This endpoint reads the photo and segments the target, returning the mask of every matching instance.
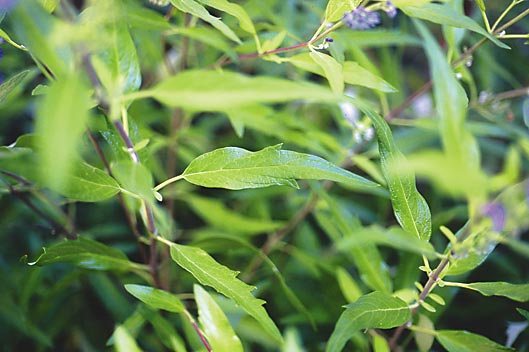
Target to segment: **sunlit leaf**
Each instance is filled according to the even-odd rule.
[[[153,183],[151,172],[146,167],[139,163],[132,162],[130,159],[125,161],[120,161],[112,165],[112,169],[117,181],[121,184],[122,188],[134,194],[147,201],[153,201],[154,195],[152,191]]]
[[[315,51],[311,51],[309,54],[316,64],[323,70],[324,74],[328,81],[330,85],[332,91],[337,94],[343,94],[344,88],[344,78],[342,65],[337,62],[333,57],[320,52]]]
[[[79,143],[84,130],[90,106],[90,94],[89,89],[85,84],[83,77],[77,74],[70,74],[53,82],[37,108],[36,131],[38,135],[41,159],[41,171],[43,180],[52,188],[56,190],[61,190],[65,180],[65,176],[70,172],[73,161],[76,157]]]
[[[140,352],[142,351],[139,347],[134,339],[130,334],[124,327],[120,325],[121,326],[117,326],[114,332],[115,350],[118,352]]]
[[[239,305],[249,314],[259,322],[263,329],[271,335],[277,343],[282,343],[283,339],[278,329],[262,305],[266,302],[256,298],[251,293],[253,287],[236,278],[238,272],[234,271],[220,264],[200,248],[175,244],[172,244],[170,248],[171,257],[177,264],[189,272],[203,285],[210,286]]]
[[[244,8],[236,3],[232,3],[226,0],[197,0],[206,5],[227,13],[235,17],[239,22],[241,28],[245,31],[252,34],[256,34],[253,22],[248,14]]]
[[[427,316],[423,314],[419,314],[419,318],[417,324],[420,328],[425,330],[429,330],[432,332],[424,331],[426,332],[418,331],[414,331],[414,336],[415,340],[420,352],[426,352],[430,351],[435,338],[434,331],[435,333],[435,328],[433,323]]]
[[[357,330],[374,328],[379,329],[387,329],[399,326],[407,322],[411,316],[410,310],[407,304],[401,300],[390,295],[379,292],[374,292],[367,295],[360,297],[355,303],[349,304],[338,320],[326,348],[326,352],[338,352],[342,350],[346,343]]]
[[[326,179],[344,183],[355,188],[368,191],[379,186],[378,185],[346,170],[340,168],[323,159],[313,155],[299,153],[285,150],[281,150],[281,145],[268,147],[258,152],[250,152],[244,149],[233,147],[222,148],[202,155],[193,160],[185,170],[182,175],[188,182],[205,187],[214,187],[232,189],[258,188],[276,185],[284,185],[297,188],[296,179]]]
[[[141,301],[150,306],[157,309],[161,309],[167,311],[177,313],[183,312],[185,308],[182,302],[174,295],[166,291],[148,286],[132,284],[123,285],[127,291],[132,295]]]
[[[352,10],[351,1],[347,0],[329,0],[325,12],[325,22],[334,22],[339,20],[343,17],[344,13]]]
[[[194,293],[197,304],[199,315],[199,320],[204,329],[204,331],[213,350],[221,352],[243,352],[243,347],[238,337],[233,330],[225,314],[208,292],[200,286],[195,284],[194,287]]]
[[[302,82],[295,82],[283,79],[271,77],[251,77],[228,71],[221,72],[215,71],[188,70],[175,76],[169,77],[150,90],[142,91],[140,95],[131,95],[130,98],[151,96],[169,106],[188,108],[199,111],[220,111],[232,109],[238,107],[262,103],[277,103],[298,100],[321,101],[335,101],[339,99],[329,90],[318,85]]]
[[[443,347],[449,352],[472,352],[476,351],[476,347],[479,346],[479,350],[483,352],[515,351],[514,349],[503,346],[482,336],[465,331],[449,330],[438,330],[436,334],[436,338]]]

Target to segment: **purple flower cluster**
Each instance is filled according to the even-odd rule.
[[[354,30],[365,30],[376,27],[380,22],[380,14],[376,12],[368,11],[364,6],[360,6],[350,12],[344,13],[343,20],[348,27]]]
[[[365,30],[373,28],[377,26],[381,22],[379,13],[366,8],[363,6],[359,6],[352,11],[345,13],[342,19],[348,27],[354,30]],[[377,9],[381,9],[385,11],[390,18],[395,17],[397,13],[397,9],[391,1],[387,1],[382,5],[377,7]]]

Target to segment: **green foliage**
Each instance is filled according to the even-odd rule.
[[[3,350],[232,351],[529,351],[527,323],[529,236],[529,104],[526,66],[529,10],[525,1],[337,0],[89,0],[14,0],[0,2],[0,105],[0,238],[3,250],[0,256],[0,335]]]

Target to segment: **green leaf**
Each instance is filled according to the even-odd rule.
[[[13,76],[6,81],[1,84],[0,87],[0,104],[5,101],[5,100],[9,94],[10,93],[21,83],[22,83],[27,74],[31,71],[29,70],[25,70]]]
[[[231,326],[230,323],[222,310],[208,292],[200,286],[195,284],[194,287],[194,292],[195,298],[198,308],[199,316],[199,320],[204,329],[204,331],[213,350],[213,351],[224,352],[242,352],[243,348],[241,342]]]
[[[449,352],[472,352],[476,351],[476,347],[479,346],[479,352],[486,352],[514,351],[514,349],[503,346],[482,336],[465,331],[449,330],[438,330],[436,336],[436,338],[443,347]]]
[[[465,178],[479,178],[480,174],[480,167],[479,148],[475,139],[465,126],[468,102],[466,94],[463,88],[456,78],[454,73],[441,49],[433,37],[422,23],[415,21],[416,26],[424,40],[424,47],[429,60],[436,106],[440,119],[440,132],[443,145],[448,157],[456,164],[456,168],[451,170],[453,174],[464,175]]]
[[[386,47],[391,45],[400,46],[420,46],[421,44],[420,40],[416,37],[402,31],[382,29],[374,29],[367,31],[349,31],[337,32],[336,35],[335,41],[354,43],[355,46],[363,48],[374,47]]]
[[[90,94],[82,76],[78,74],[69,74],[51,84],[47,93],[39,103],[36,113],[36,131],[38,136],[41,158],[40,168],[42,178],[49,187],[55,190],[61,190],[65,181],[65,176],[70,172],[73,161],[76,157],[79,142],[84,131],[90,105]]]
[[[92,61],[101,82],[111,97],[115,95],[132,92],[138,90],[141,84],[141,72],[135,46],[126,24],[117,19],[108,25],[107,31],[103,33],[109,36],[108,45],[103,47],[97,55],[92,56]],[[117,6],[116,9],[121,9],[121,6]]]
[[[66,72],[66,68],[71,56],[71,52],[67,49],[56,44],[52,39],[54,30],[57,26],[58,20],[47,12],[43,7],[34,1],[21,1],[14,9],[12,13],[12,24],[18,41],[28,49],[30,53],[40,61],[53,73],[54,77],[59,78]]]
[[[130,334],[123,326],[120,325],[116,327],[114,332],[115,350],[118,352],[140,352],[142,351],[137,344],[134,339]]]
[[[343,65],[341,74],[337,73],[338,78],[343,79],[345,83],[371,88],[385,92],[392,92],[397,91],[389,83],[361,66],[357,63],[352,61],[345,61]],[[303,53],[282,60],[288,62],[306,71],[317,74],[321,76],[327,77],[327,72],[325,72],[321,65],[318,65],[312,55],[307,53]],[[339,81],[335,84],[339,85]],[[332,66],[328,69],[331,70]]]
[[[463,284],[458,284],[457,286],[473,290],[480,292],[483,296],[503,296],[515,301],[522,302],[529,301],[529,284],[513,284],[505,282],[479,282],[475,283]]]
[[[152,202],[154,199],[154,194],[152,190],[153,184],[153,180],[151,172],[143,165],[139,163],[136,163],[130,160],[123,160],[112,165],[112,171],[117,181],[121,184],[122,188],[146,201]]]
[[[241,306],[245,311],[258,321],[265,331],[269,333],[277,343],[282,343],[283,339],[278,329],[263,307],[265,301],[256,298],[250,293],[255,288],[236,278],[238,272],[233,271],[217,262],[203,250],[196,247],[179,245],[173,243],[170,247],[171,258],[180,266],[189,272],[203,285],[210,286],[220,293],[231,299],[237,304]]]
[[[328,81],[330,85],[332,91],[337,94],[343,94],[344,88],[344,78],[342,65],[337,62],[333,57],[316,51],[311,51],[309,54],[316,64],[323,70],[324,74]]]
[[[146,304],[154,308],[159,309],[165,310],[170,312],[179,313],[184,311],[184,306],[182,302],[174,295],[168,292],[148,286],[132,284],[123,285],[128,292],[135,297]]]
[[[435,338],[434,331],[435,333],[435,328],[433,323],[427,316],[423,314],[419,314],[417,325],[420,328],[427,331],[431,331],[432,333],[425,332],[419,331],[415,331],[414,334],[415,341],[418,347],[420,352],[426,352],[430,351]]]
[[[179,34],[196,40],[204,43],[211,47],[215,48],[227,54],[231,58],[235,60],[237,57],[235,53],[228,43],[225,38],[212,28],[202,27],[184,27],[180,28],[176,28],[170,31],[169,34]]]
[[[339,20],[343,17],[344,13],[352,10],[351,1],[347,0],[329,0],[325,12],[325,22],[335,22]]]
[[[126,21],[130,26],[147,30],[156,31],[154,30],[160,31],[167,30],[172,28],[171,24],[168,21],[164,16],[154,10],[139,6],[129,1],[126,6],[123,6],[123,10],[125,11]]]
[[[82,268],[105,271],[107,270],[126,271],[144,269],[143,265],[130,262],[124,253],[118,250],[93,240],[82,237],[77,238],[79,239],[64,241],[43,249],[43,253],[34,261],[26,264],[33,266],[37,265],[41,266],[56,263],[69,263]]]
[[[355,103],[371,120],[375,129],[377,138],[383,173],[389,189],[395,216],[402,228],[422,240],[429,240],[431,233],[431,215],[428,205],[422,196],[418,191],[415,184],[415,177],[413,173],[404,166],[407,162],[404,156],[397,147],[393,139],[391,131],[387,123],[374,110],[355,100]]]
[[[529,311],[519,308],[516,308],[517,311],[529,321]]]
[[[449,6],[431,3],[421,7],[407,6],[400,7],[408,16],[418,18],[440,24],[454,27],[467,29],[482,35],[486,37],[495,44],[500,47],[506,49],[510,48],[492,35],[470,18],[459,13]]]
[[[227,13],[235,17],[239,22],[241,29],[247,32],[252,34],[256,34],[256,29],[255,31],[254,25],[250,17],[244,8],[238,4],[232,3],[226,0],[198,0],[202,3],[206,5]]]
[[[374,244],[388,246],[400,250],[424,255],[432,259],[436,257],[436,251],[430,243],[418,238],[410,238],[409,233],[397,227],[387,229],[374,225],[373,226],[355,229],[353,236],[348,236],[335,244],[340,251],[346,251],[351,248],[357,246],[361,246],[367,244]]]
[[[348,272],[342,267],[338,267],[336,270],[336,276],[339,286],[344,297],[346,298],[347,302],[351,303],[355,302],[358,298],[362,296],[362,292],[358,285]]]
[[[21,50],[26,50],[25,47],[20,45],[13,41],[9,35],[2,29],[0,27],[0,38],[1,38],[6,42],[17,48]]]
[[[405,324],[411,317],[410,310],[406,303],[401,300],[390,295],[379,292],[373,292],[359,298],[356,302],[349,304],[338,320],[326,348],[326,352],[337,352],[341,351],[346,343],[356,331],[369,328],[385,329],[393,328]]]
[[[241,42],[235,33],[218,18],[211,15],[204,7],[193,0],[170,0],[171,4],[179,10],[185,13],[188,13],[201,19],[210,24],[217,29],[227,37],[233,41],[240,44]]]
[[[54,190],[60,194],[73,200],[88,202],[94,202],[106,199],[118,193],[120,189],[118,183],[111,177],[103,171],[90,165],[78,160],[74,160],[69,171],[64,177],[63,183],[59,188]],[[42,185],[46,184],[42,180],[41,173],[35,171],[35,166],[38,162],[37,154],[27,148],[10,148],[4,147],[0,149],[0,169],[9,171],[23,177],[29,181]],[[44,174],[47,167],[43,167]]]
[[[222,148],[202,155],[193,160],[180,176],[191,183],[206,187],[214,187],[232,189],[261,188],[276,185],[284,185],[298,188],[295,179],[325,179],[343,183],[360,190],[367,190],[379,187],[378,185],[359,176],[338,167],[323,159],[313,155],[299,153],[285,150],[281,150],[281,145],[275,145],[256,152],[250,152],[244,149],[233,147]]]
[[[186,195],[184,200],[189,203],[194,210],[205,220],[210,224],[216,228],[226,230],[233,233],[252,234],[256,234],[270,232],[276,230],[284,224],[282,222],[272,221],[262,219],[246,217],[227,208],[222,202],[206,198],[190,195]]]
[[[270,77],[251,77],[236,73],[227,71],[220,72],[216,71],[189,70],[168,78],[150,90],[143,91],[136,95],[132,94],[129,98],[144,97],[152,97],[169,106],[186,108],[198,111],[221,111],[254,104],[265,103],[278,103],[296,100],[327,101],[337,102],[339,98],[327,89],[317,85],[303,82],[295,82],[283,79]]]

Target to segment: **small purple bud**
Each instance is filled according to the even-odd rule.
[[[323,40],[327,43],[331,43],[334,42],[334,39],[329,37],[328,37]]]
[[[503,205],[499,203],[488,203],[482,207],[481,211],[484,216],[488,217],[492,220],[493,226],[494,231],[499,232],[504,228],[506,220],[506,211]]]
[[[394,18],[397,14],[397,10],[393,3],[390,1],[386,1],[385,6],[385,11],[390,18]]]
[[[350,12],[346,12],[342,18],[345,23],[349,27],[354,30],[366,30],[377,26],[380,22],[380,15],[376,12],[372,12],[368,10],[362,6],[360,6]]]
[[[18,1],[19,0],[0,0],[0,11],[8,11],[13,7],[15,6]]]

